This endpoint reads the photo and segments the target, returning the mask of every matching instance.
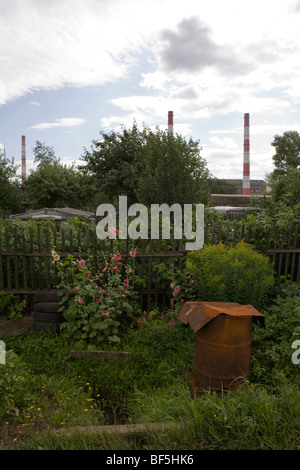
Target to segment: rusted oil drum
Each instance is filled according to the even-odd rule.
[[[249,376],[250,367],[251,345],[252,320],[251,316],[232,316],[225,314],[221,314],[197,331],[195,337],[195,351],[193,368],[192,387],[192,392],[196,393],[202,389],[209,389],[218,391],[231,389],[239,383]]]

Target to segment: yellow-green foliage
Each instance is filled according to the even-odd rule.
[[[187,256],[187,268],[189,272],[195,280],[199,301],[211,301],[238,302],[242,304],[250,304],[256,308],[262,308],[270,290],[274,283],[274,272],[269,258],[265,255],[255,252],[251,246],[243,242],[241,242],[233,247],[228,247],[221,243],[217,245],[205,245],[201,250],[190,252]]]

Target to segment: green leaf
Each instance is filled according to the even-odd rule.
[[[120,340],[118,336],[114,335],[110,336],[108,336],[108,339],[113,342],[120,342]]]
[[[133,308],[128,302],[124,301],[122,303],[123,308],[127,311],[131,313],[133,312]]]

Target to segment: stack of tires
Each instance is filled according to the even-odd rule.
[[[61,306],[59,303],[59,297],[57,292],[53,291],[42,291],[34,295],[34,302],[33,306],[34,314],[32,329],[34,332],[38,332],[45,331],[50,328],[51,329],[55,329],[58,333],[60,330],[60,326],[64,319],[62,313],[58,311]]]

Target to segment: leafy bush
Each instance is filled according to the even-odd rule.
[[[24,404],[26,397],[28,384],[30,380],[30,373],[26,370],[26,366],[20,357],[11,350],[6,352],[5,359],[5,364],[0,364],[0,417],[2,417],[6,414],[12,414],[19,415],[19,410]]]
[[[152,271],[155,276],[156,282],[160,289],[163,289],[172,308],[176,307],[180,307],[183,302],[195,300],[195,295],[194,280],[184,266],[181,268],[174,266],[172,262],[165,262],[157,263],[153,263]]]
[[[273,304],[266,309],[263,313],[265,320],[265,329],[255,325],[252,337],[253,355],[251,373],[253,381],[259,381],[266,384],[277,383],[279,378],[283,377],[292,379],[294,383],[300,383],[300,365],[292,363],[292,355],[293,353],[292,344],[296,339],[300,340],[300,289],[299,285],[290,283],[284,286],[281,293],[275,300]]]
[[[8,317],[12,319],[21,318],[26,305],[26,301],[25,300],[21,300],[15,295],[11,293],[9,293],[5,291],[0,291],[0,315],[6,313],[8,314]]]
[[[136,301],[136,294],[134,286],[134,269],[128,264],[124,264],[120,253],[112,254],[109,259],[105,261],[105,266],[100,273],[94,274],[88,267],[85,259],[76,260],[71,254],[62,264],[59,255],[52,251],[53,262],[57,264],[59,278],[58,291],[63,295],[61,310],[66,320],[61,326],[66,335],[80,342],[81,346],[85,343],[92,348],[110,342],[115,343],[120,341],[120,335],[129,325],[131,320],[135,313]],[[135,260],[132,256],[132,265]]]
[[[192,252],[187,255],[187,269],[193,277],[195,281],[195,287],[197,291],[198,300],[209,301],[237,302],[243,304],[250,304],[259,309],[263,307],[274,284],[274,275],[272,266],[268,257],[262,254],[257,253],[250,245],[241,242],[233,247],[229,247],[225,246],[221,243],[217,245],[206,245],[201,250]]]

